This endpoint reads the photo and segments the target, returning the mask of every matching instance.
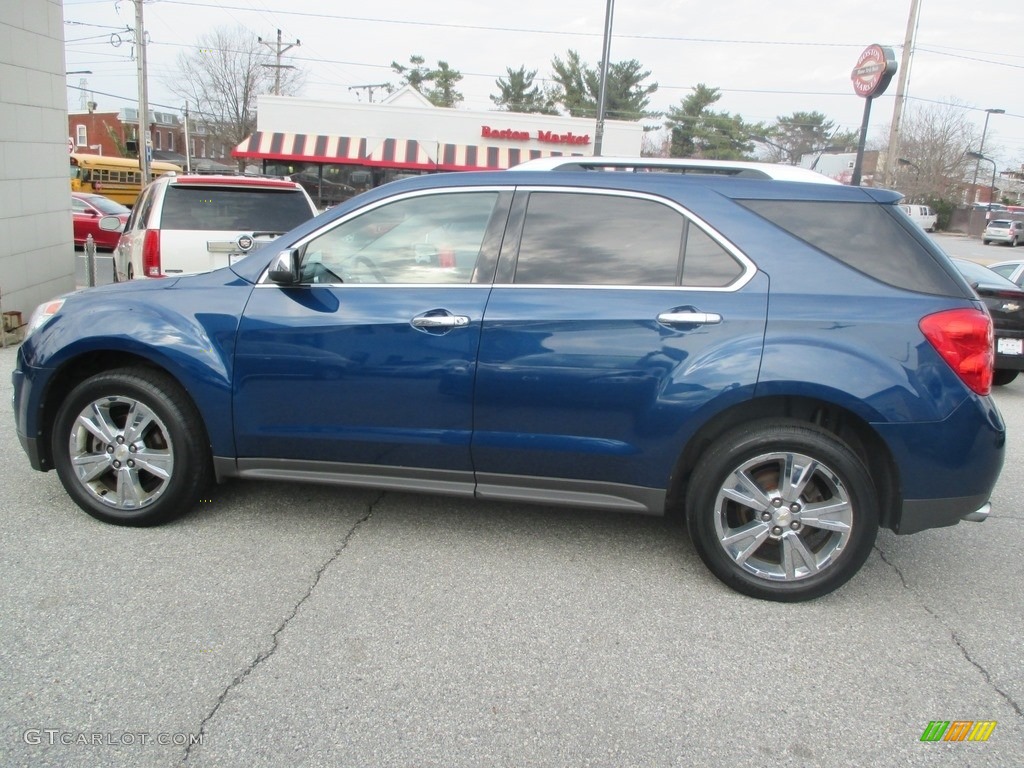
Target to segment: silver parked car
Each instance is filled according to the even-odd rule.
[[[982,241],[985,246],[991,243],[1007,243],[1012,247],[1024,242],[1024,221],[1005,219],[994,219],[989,222],[982,235]]]

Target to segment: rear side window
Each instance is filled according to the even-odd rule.
[[[230,189],[169,184],[164,197],[160,227],[169,230],[234,230],[284,233],[311,218],[313,213],[301,190],[269,190],[249,188]]]
[[[158,191],[156,185],[151,185],[144,190],[140,199],[132,210],[124,229],[125,232],[145,229],[149,221],[154,202]]]
[[[870,203],[770,200],[746,200],[737,202],[802,240],[853,268],[873,278],[898,288],[936,295],[962,295],[962,291],[954,280],[921,244],[881,205]]]
[[[673,286],[677,283],[683,241],[685,218],[667,206],[650,201],[620,196],[551,192],[535,192],[530,195],[520,245],[514,281],[518,284]]]

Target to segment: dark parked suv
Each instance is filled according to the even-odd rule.
[[[648,513],[685,515],[695,548],[716,577],[743,593],[773,600],[800,600],[827,593],[851,578],[868,556],[880,525],[902,534],[984,518],[1004,458],[1004,424],[989,395],[993,368],[992,324],[983,306],[945,254],[897,208],[898,194],[882,190],[776,180],[758,172],[725,175],[704,167],[690,173],[551,170],[431,175],[384,185],[327,212],[227,268],[199,275],[90,289],[47,303],[36,312],[13,375],[18,433],[35,469],[55,469],[69,494],[90,515],[117,524],[150,525],[178,516],[193,506],[213,479],[276,478],[453,495]]]

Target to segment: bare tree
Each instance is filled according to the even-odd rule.
[[[258,95],[273,93],[276,72],[280,72],[280,94],[291,95],[297,93],[304,83],[305,72],[294,68],[276,69],[275,57],[244,27],[218,28],[198,38],[194,51],[179,54],[177,74],[166,82],[167,87],[190,105],[190,112],[205,125],[207,141],[233,148],[256,130],[256,100]]]
[[[957,204],[961,199],[974,161],[964,154],[978,145],[978,132],[964,104],[955,100],[942,104],[926,104],[906,112],[901,127],[899,157],[886,159],[895,173],[896,187],[911,201],[944,201]]]

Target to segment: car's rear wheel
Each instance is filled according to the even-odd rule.
[[[1015,370],[998,369],[994,371],[993,378],[993,385],[1000,386],[1006,385],[1014,381],[1017,377],[1019,372]]]
[[[196,503],[212,476],[210,451],[205,431],[193,404],[177,383],[163,373],[141,368],[104,372],[81,382],[65,399],[55,419],[52,441],[54,461],[60,480],[73,500],[91,516],[109,523],[136,526],[156,525],[178,517]]]
[[[761,421],[730,431],[717,440],[697,463],[689,484],[686,503],[688,526],[694,544],[703,561],[720,580],[738,591],[757,598],[780,601],[807,600],[830,592],[848,581],[866,561],[877,534],[879,513],[875,488],[861,459],[844,443],[828,431],[797,421]]]

